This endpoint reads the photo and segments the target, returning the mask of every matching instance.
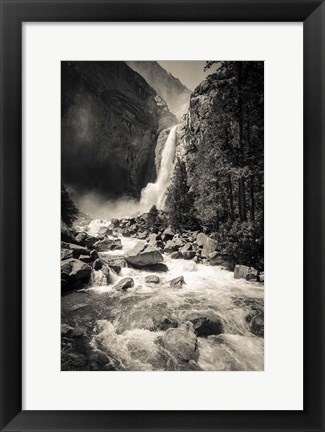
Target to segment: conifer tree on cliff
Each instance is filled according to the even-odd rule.
[[[177,159],[174,171],[173,179],[168,191],[168,196],[166,204],[166,209],[168,214],[170,226],[175,230],[190,229],[195,229],[197,226],[197,221],[194,212],[194,201],[193,194],[189,189],[187,182],[187,175],[185,163],[178,159]]]

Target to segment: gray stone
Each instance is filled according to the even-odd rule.
[[[163,257],[161,253],[156,249],[150,245],[145,244],[140,241],[133,249],[125,254],[125,258],[127,262],[133,266],[137,267],[141,267],[148,266],[156,264],[163,262]]]
[[[154,275],[149,275],[145,277],[145,282],[148,283],[154,283],[156,284],[160,282],[160,278],[158,276]]]
[[[182,285],[185,284],[185,281],[183,276],[180,276],[173,279],[169,282],[171,288],[182,288]]]
[[[132,278],[128,277],[121,279],[114,287],[115,289],[120,290],[126,290],[131,287],[134,286],[134,282]]]

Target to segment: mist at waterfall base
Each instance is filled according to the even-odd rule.
[[[175,153],[177,124],[170,131],[162,152],[160,168],[157,179],[155,183],[150,183],[142,190],[140,200],[124,197],[114,200],[106,200],[99,194],[94,192],[90,192],[76,198],[79,206],[80,210],[87,214],[92,218],[105,219],[131,217],[148,212],[154,204],[159,209],[163,209],[165,202],[170,179],[173,174]]]

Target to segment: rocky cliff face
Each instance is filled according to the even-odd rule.
[[[191,93],[189,89],[182,84],[179,80],[169,73],[155,61],[128,61],[127,63],[130,67],[141,75],[148,82],[150,86],[156,90],[157,94],[161,96],[166,102],[170,110],[175,114],[178,119],[181,119],[188,109],[189,99]]]
[[[62,178],[64,182],[73,186],[81,192],[88,191],[96,191],[109,198],[125,195],[137,197],[144,186],[156,178],[155,161],[155,150],[158,137],[161,131],[177,123],[175,116],[170,113],[165,103],[147,83],[142,77],[122,62],[62,62],[61,71],[61,110],[61,120]]]
[[[214,74],[209,76],[201,83],[197,86],[191,95],[189,108],[185,117],[178,127],[177,136],[177,156],[188,165],[189,161],[196,155],[196,151],[202,141],[210,132],[210,126],[212,119],[218,115],[214,108],[215,101],[218,94],[218,83]]]

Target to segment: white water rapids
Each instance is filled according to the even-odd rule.
[[[258,309],[263,309],[264,288],[262,284],[234,278],[233,273],[220,268],[181,259],[176,260],[164,255],[164,261],[168,268],[166,273],[149,272],[132,268],[122,268],[121,272],[110,285],[103,283],[105,279],[101,271],[93,272],[97,276],[92,280],[93,286],[85,290],[91,299],[104,304],[110,319],[102,319],[102,315],[96,313],[99,318],[95,323],[91,343],[92,349],[108,357],[117,370],[184,370],[184,364],[180,364],[173,354],[159,345],[159,339],[165,331],[158,329],[160,323],[167,321],[174,322],[179,326],[194,317],[207,317],[212,320],[219,319],[223,325],[223,333],[219,336],[197,337],[198,360],[196,364],[187,366],[189,370],[264,370],[264,338],[253,335],[246,320],[247,316]],[[121,237],[123,250],[110,251],[101,255],[121,255],[135,246],[139,239]],[[135,285],[126,291],[115,290],[114,285],[123,277],[132,277]],[[182,289],[176,289],[169,286],[170,279],[183,275],[185,282]],[[149,274],[157,275],[160,279],[160,284],[145,283],[145,277]],[[89,231],[94,234],[106,222],[92,221]]]

